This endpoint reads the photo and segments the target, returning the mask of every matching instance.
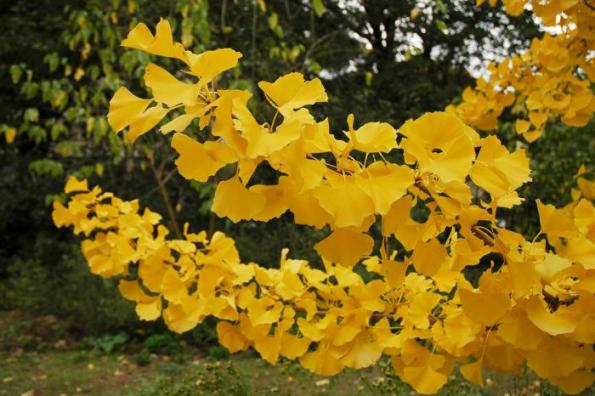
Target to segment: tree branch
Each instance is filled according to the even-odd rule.
[[[169,180],[169,177],[163,177],[162,169],[158,169],[155,165],[152,157],[149,162],[152,171],[157,184],[159,190],[170,221],[175,234],[178,239],[184,239],[176,219],[174,210],[170,200],[169,195],[165,187],[165,183]]]

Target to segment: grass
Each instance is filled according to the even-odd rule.
[[[210,357],[195,348],[183,345],[178,347],[174,355],[134,351],[125,346],[112,352],[99,351],[86,343],[78,343],[57,339],[48,343],[22,332],[32,324],[17,320],[12,316],[0,313],[0,395],[21,395],[34,396],[57,395],[185,396],[196,395],[364,395],[412,395],[411,389],[392,375],[390,365],[384,361],[372,368],[358,371],[346,370],[332,379],[313,375],[293,362],[283,361],[273,367],[262,360],[252,351],[218,360]],[[500,376],[490,373],[487,387],[481,388],[468,384],[455,374],[439,394],[446,396],[499,395],[561,395],[555,388],[529,374],[520,377]],[[24,345],[18,345],[19,339],[26,341]]]
[[[294,364],[286,363],[272,366],[250,354],[234,356],[224,361],[216,361],[195,356],[179,361],[173,361],[167,356],[153,356],[150,363],[143,367],[134,363],[134,355],[118,354],[97,356],[87,351],[67,351],[49,350],[42,352],[23,352],[10,355],[0,354],[0,395],[19,395],[29,392],[38,395],[82,394],[91,395],[180,395],[203,394],[215,395],[274,394],[327,394],[348,395],[354,390],[365,391],[365,386],[359,377],[359,373],[351,372],[332,380],[324,379],[311,375]]]

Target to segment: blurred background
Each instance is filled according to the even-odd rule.
[[[511,19],[501,8],[475,7],[475,2],[460,0],[341,1],[319,0],[16,0],[0,4],[0,152],[0,394],[52,394],[71,393],[116,394],[128,392],[186,394],[183,385],[190,382],[190,395],[200,389],[223,389],[222,394],[246,394],[256,390],[240,380],[268,370],[263,363],[224,362],[225,370],[213,363],[228,356],[217,344],[212,322],[181,336],[171,335],[161,323],[139,322],[132,304],[119,297],[115,282],[91,276],[72,232],[54,228],[50,216],[52,199],[61,192],[68,175],[83,176],[126,199],[140,199],[141,204],[161,213],[170,228],[190,221],[191,229],[221,230],[235,237],[242,259],[273,267],[278,263],[281,247],[289,247],[293,257],[315,259],[310,246],[318,231],[294,225],[288,215],[265,224],[246,222],[236,226],[209,213],[214,186],[188,182],[176,174],[168,137],[150,132],[132,146],[111,131],[106,119],[109,99],[122,84],[141,97],[145,92],[142,75],[152,56],[119,47],[130,28],[141,21],[153,28],[161,17],[170,19],[176,39],[195,52],[231,46],[244,54],[239,67],[226,75],[219,85],[252,90],[252,109],[266,121],[272,115],[255,84],[294,70],[322,79],[329,95],[329,104],[317,107],[319,117],[329,116],[332,131],[346,130],[346,116],[353,111],[358,124],[382,119],[398,127],[405,120],[456,102],[463,89],[484,72],[486,64],[523,50],[541,30],[529,12]],[[536,226],[534,198],[558,205],[568,202],[572,177],[582,163],[593,169],[593,123],[577,130],[552,121],[544,137],[527,148],[532,161],[534,182],[520,191],[527,203],[502,214],[502,220],[516,230],[532,236]],[[334,393],[381,392],[386,375],[382,367],[373,369],[369,382],[353,372],[343,379],[327,381],[309,378],[305,388]],[[498,134],[509,148],[526,146],[514,131],[511,114],[503,117]],[[306,374],[289,365],[267,379],[305,378]],[[195,356],[209,358],[191,375],[182,370]],[[180,390],[170,384],[172,366],[182,371]],[[265,390],[299,389],[270,383]],[[105,373],[105,381],[93,384],[94,373]],[[537,387],[529,377],[518,389]],[[174,359],[180,364],[145,369]],[[141,370],[135,379],[127,369]],[[63,367],[80,368],[76,375]]]

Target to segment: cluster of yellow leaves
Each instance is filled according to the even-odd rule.
[[[153,93],[150,99],[140,99],[122,87],[110,102],[109,122],[115,130],[129,129],[127,137],[132,141],[156,126],[169,111],[184,111],[160,127],[163,133],[174,132],[171,145],[179,155],[176,164],[182,176],[203,183],[225,166],[234,170],[232,177],[217,183],[212,211],[235,222],[246,220],[266,221],[289,212],[296,223],[328,230],[328,235],[314,246],[323,264],[317,267],[303,260],[290,259],[283,250],[278,268],[264,268],[254,263],[242,263],[232,240],[222,234],[190,233],[186,226],[183,239],[170,239],[158,215],[146,209],[141,215],[137,201],[125,202],[96,187],[90,190],[85,181],[68,180],[65,191],[72,194],[67,207],[55,201],[53,217],[57,226],[73,226],[75,233],[84,233],[83,250],[92,272],[105,277],[120,277],[120,292],[136,303],[138,316],[149,321],[162,316],[170,329],[179,332],[190,330],[210,315],[220,320],[217,327],[220,342],[232,352],[252,347],[265,359],[273,364],[281,357],[296,359],[311,372],[332,376],[346,367],[358,369],[374,364],[383,354],[391,357],[396,373],[420,393],[436,393],[458,363],[466,379],[482,385],[482,368],[517,372],[525,362],[542,377],[575,394],[593,383],[595,324],[595,214],[592,183],[580,176],[573,203],[562,210],[538,203],[544,239],[531,241],[497,224],[497,210],[521,203],[516,190],[531,179],[527,158],[523,150],[511,152],[494,136],[483,138],[452,113],[429,113],[396,129],[387,123],[373,122],[356,127],[352,114],[347,119],[347,131],[331,133],[328,120],[317,121],[305,106],[328,101],[322,82],[294,72],[258,85],[276,113],[270,122],[260,123],[248,108],[249,91],[215,89],[217,76],[235,65],[241,54],[227,48],[195,55],[173,41],[167,21],[160,21],[155,36],[142,24],[133,29],[124,44],[150,53],[178,59],[187,67],[183,74],[197,80],[185,83],[155,64],[148,65],[145,81]],[[279,175],[276,184],[258,184],[251,179],[257,167],[266,162]],[[476,282],[465,277],[466,269],[491,260],[490,268]],[[199,134],[183,133],[198,118]],[[400,166],[386,158],[404,158]]]
[[[526,9],[531,9],[544,25],[554,29],[556,33],[545,33],[543,37],[534,39],[529,49],[521,54],[506,59],[498,64],[490,64],[488,68],[489,78],[479,77],[474,87],[469,87],[464,90],[461,103],[451,107],[467,124],[482,130],[491,130],[496,128],[498,119],[504,110],[510,107],[514,113],[523,113],[524,117],[516,122],[516,131],[529,142],[536,140],[542,134],[548,119],[558,117],[568,126],[585,126],[590,120],[595,110],[595,99],[590,85],[595,81],[595,59],[592,55],[595,44],[595,8],[587,2],[579,0],[503,0],[505,10],[512,16],[518,15]],[[489,4],[494,7],[498,1],[490,0]],[[485,0],[478,0],[480,5]]]
[[[595,186],[583,178],[574,202],[561,210],[538,202],[542,235],[548,235],[546,240],[527,242],[521,235],[495,225],[493,216],[481,207],[469,207],[459,216],[459,232],[437,211],[422,225],[409,219],[412,197],[402,198],[393,210],[401,214],[385,235],[397,234],[404,245],[414,246],[412,254],[399,260],[382,246],[379,256],[371,254],[373,242],[364,234],[344,230],[319,243],[317,248],[337,262],[324,258],[324,269],[316,269],[303,260],[288,259],[286,250],[282,252],[279,268],[266,269],[254,263],[242,264],[233,241],[218,231],[209,239],[204,231],[194,234],[185,227],[184,239],[168,239],[168,231],[160,222],[160,216],[147,209],[141,212],[137,201],[123,201],[97,187],[89,190],[86,181],[68,180],[65,191],[72,194],[67,207],[55,201],[53,219],[57,226],[73,226],[75,233],[85,235],[82,248],[92,272],[107,278],[120,277],[119,289],[124,297],[135,302],[138,316],[146,321],[163,317],[170,330],[186,332],[210,316],[220,319],[217,330],[220,342],[233,353],[252,347],[266,360],[274,364],[279,358],[298,359],[302,366],[321,375],[335,375],[346,367],[358,369],[372,365],[384,354],[391,357],[396,373],[420,393],[429,394],[439,391],[458,362],[465,379],[483,386],[482,368],[518,373],[526,362],[532,370],[569,393],[577,393],[593,384],[595,323],[595,208],[592,203]],[[461,270],[489,254],[502,260],[483,273],[475,286],[466,279]],[[365,254],[360,271],[350,265]],[[436,236],[447,236],[442,244]]]

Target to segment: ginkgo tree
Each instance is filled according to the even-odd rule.
[[[241,54],[228,48],[195,54],[174,40],[169,23],[162,19],[154,33],[144,24],[137,25],[122,43],[126,47],[179,61],[182,80],[154,62],[147,66],[144,79],[151,96],[141,99],[122,86],[111,99],[108,120],[114,131],[126,131],[126,139],[134,142],[160,124],[161,134],[170,135],[180,175],[201,183],[225,173],[228,179],[217,177],[212,212],[235,223],[247,220],[265,222],[290,212],[294,223],[324,230],[325,237],[313,244],[322,264],[291,257],[291,252],[283,250],[277,269],[243,262],[233,240],[222,233],[195,232],[186,224],[182,237],[172,236],[158,214],[141,206],[138,200],[126,201],[83,180],[69,179],[64,190],[70,197],[67,205],[55,200],[53,218],[57,227],[73,226],[75,234],[83,234],[82,250],[93,273],[106,278],[118,277],[121,295],[136,303],[136,311],[143,320],[163,319],[172,332],[186,332],[208,317],[218,318],[217,331],[220,343],[233,353],[252,347],[272,365],[282,358],[295,360],[314,373],[333,376],[346,368],[359,369],[373,365],[384,355],[390,357],[396,374],[421,394],[437,393],[457,367],[467,380],[482,386],[484,368],[516,373],[525,365],[569,394],[577,393],[593,385],[595,358],[595,184],[586,178],[584,168],[578,173],[572,202],[562,209],[537,201],[541,231],[530,240],[499,223],[497,214],[522,202],[517,190],[532,179],[525,150],[509,151],[495,135],[482,135],[456,116],[462,109],[428,113],[397,128],[383,121],[360,124],[349,114],[344,131],[331,131],[328,120],[315,117],[309,109],[329,100],[321,81],[294,72],[257,84],[275,115],[265,122],[250,110],[251,92],[217,86],[218,77],[238,64]],[[264,164],[274,170],[278,178],[272,184],[262,184],[254,174]],[[489,268],[474,277],[470,273],[483,262]]]
[[[595,40],[593,33],[595,26],[595,7],[589,1],[577,0],[551,0],[547,1],[529,0],[502,0],[506,11],[513,16],[518,16],[528,6],[544,26],[551,30],[541,37],[533,39],[529,49],[523,53],[507,58],[497,64],[493,63],[488,65],[489,79],[481,77],[477,79],[475,87],[468,87],[463,93],[462,102],[453,108],[468,124],[482,130],[492,130],[496,128],[498,119],[506,108],[511,108],[513,113],[525,115],[516,121],[516,131],[530,143],[542,135],[548,119],[559,117],[564,124],[571,126],[584,126],[591,120],[595,107],[591,85],[595,78],[595,61],[592,54]],[[489,5],[493,7],[498,1],[489,0]],[[484,4],[485,0],[477,0],[478,5]]]

